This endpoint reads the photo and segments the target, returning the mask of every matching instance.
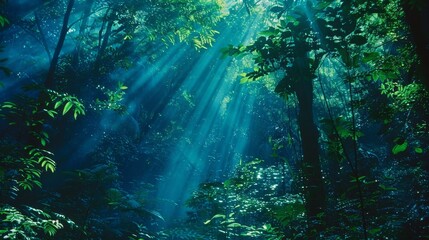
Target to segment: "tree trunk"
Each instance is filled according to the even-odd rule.
[[[326,204],[324,185],[321,170],[321,165],[319,157],[319,132],[314,122],[313,109],[313,83],[309,60],[305,51],[304,43],[297,44],[295,53],[296,55],[294,66],[295,76],[296,80],[295,91],[298,101],[299,112],[298,115],[298,123],[300,130],[302,145],[303,158],[302,163],[303,183],[304,187],[305,205],[308,220],[309,232],[309,239],[316,239],[315,234],[323,230],[324,226],[323,216],[320,215],[325,212]]]
[[[410,28],[410,32],[414,42],[416,49],[417,55],[419,56],[421,63],[421,69],[423,77],[422,82],[425,86],[428,91],[429,89],[429,68],[426,66],[429,66],[429,36],[428,29],[429,31],[429,26],[428,22],[429,18],[426,14],[429,9],[429,5],[427,2],[420,11],[417,7],[412,6],[409,0],[402,0],[402,6],[405,14],[405,18]]]
[[[98,52],[95,60],[93,66],[93,75],[97,76],[102,75],[104,74],[105,70],[101,69],[103,57],[104,57],[109,41],[110,36],[111,36],[114,20],[113,16],[114,14],[113,10],[109,9],[108,9],[104,17],[102,25],[99,31],[99,43]],[[103,33],[104,27],[105,28],[104,35]]]
[[[85,8],[83,13],[82,16],[82,22],[79,29],[79,34],[83,39],[85,36],[86,30],[88,22],[91,12],[91,10],[94,4],[94,0],[88,0],[85,4]],[[73,55],[72,62],[72,67],[76,69],[79,69],[79,64],[80,60],[79,59],[81,52],[82,39],[77,44],[76,49]]]
[[[66,12],[64,16],[62,28],[60,34],[56,48],[50,64],[50,66],[45,82],[45,86],[46,88],[50,88],[54,87],[54,83],[55,73],[58,63],[59,59],[59,56],[61,51],[67,34],[68,28],[68,24],[72,8],[73,8],[75,0],[69,0],[67,7]]]
[[[313,87],[312,80],[302,78],[299,82],[296,90],[296,94],[298,99],[299,111],[298,122],[300,130],[302,142],[303,159],[302,163],[304,187],[307,214],[310,220],[314,220],[318,214],[323,213],[325,208],[325,196],[322,176],[321,171],[321,165],[319,157],[319,145],[318,141],[319,135],[317,128],[313,120]]]

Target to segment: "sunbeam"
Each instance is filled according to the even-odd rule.
[[[351,239],[426,239],[429,234],[428,222],[429,170],[429,93],[426,48],[429,44],[427,13],[429,9],[427,0],[384,0],[362,1],[332,0],[115,0],[0,0],[0,239],[158,240]]]
[[[192,95],[194,103],[191,107],[190,114],[184,114],[172,108],[166,108],[162,115],[167,115],[178,120],[184,128],[183,135],[179,139],[166,162],[166,167],[157,185],[157,197],[162,200],[158,208],[162,209],[163,216],[167,219],[173,219],[183,215],[186,211],[185,201],[196,188],[201,181],[211,181],[225,178],[233,169],[241,157],[242,152],[247,144],[247,134],[251,121],[248,115],[252,111],[254,97],[247,92],[239,82],[234,79],[225,79],[231,65],[231,61],[221,60],[220,49],[232,42],[230,38],[236,30],[232,27],[222,31],[222,37],[217,40],[213,47],[206,51],[192,69],[181,86],[180,91],[176,93],[176,97],[180,96],[184,90]],[[240,36],[233,37],[236,43],[248,42],[255,37],[257,30],[242,32]],[[227,108],[227,114],[222,116],[222,102],[226,97],[230,98]],[[251,25],[259,22],[258,16],[248,20]],[[219,140],[218,144],[209,142],[214,138]]]

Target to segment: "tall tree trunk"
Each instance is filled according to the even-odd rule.
[[[305,43],[301,42],[297,43],[295,52],[296,56],[294,66],[296,81],[295,91],[298,101],[299,112],[298,115],[298,123],[301,135],[303,156],[302,164],[305,205],[309,227],[309,239],[314,239],[317,237],[314,234],[324,229],[324,222],[321,214],[325,212],[326,204],[324,186],[321,170],[319,143],[319,132],[314,122],[313,107],[313,82],[309,60],[305,51]]]
[[[110,9],[109,8],[106,12],[105,17],[104,15],[103,23],[99,31],[99,43],[98,52],[95,60],[93,66],[93,75],[97,76],[99,75],[103,75],[103,69],[101,69],[102,63],[103,58],[107,48],[112,31],[113,23],[114,23],[113,16],[114,12]],[[103,35],[103,31],[104,29],[104,33]]]
[[[75,0],[69,0],[66,11],[64,16],[62,28],[60,34],[56,48],[50,64],[50,66],[45,82],[45,86],[46,88],[50,88],[54,87],[54,83],[55,73],[58,63],[59,59],[59,56],[61,51],[67,34],[68,28],[68,24],[72,8],[73,8]]]
[[[429,89],[429,68],[426,66],[429,66],[429,26],[428,22],[429,18],[426,14],[429,9],[429,3],[426,2],[422,9],[417,9],[419,8],[412,5],[410,0],[402,0],[402,6],[405,14],[405,18],[410,28],[410,32],[416,47],[416,52],[420,59],[421,63],[421,69],[423,76],[422,82],[425,86],[428,91]]]
[[[80,25],[79,32],[79,36],[84,37],[88,23],[89,17],[91,13],[91,10],[94,4],[94,0],[88,0],[85,4],[85,9],[82,15],[82,21]],[[79,40],[77,44],[75,52],[74,52],[72,60],[72,64],[71,64],[74,69],[79,69],[79,64],[80,60],[79,60],[81,52],[82,40]]]
[[[72,8],[73,8],[75,0],[69,0],[64,18],[62,27],[56,48],[51,60],[50,65],[47,76],[44,83],[45,88],[50,89],[55,88],[55,71],[57,67],[60,53],[62,49],[66,36],[68,29],[68,24]],[[38,98],[39,105],[38,106],[37,114],[34,115],[35,122],[39,122],[42,124],[37,124],[30,127],[30,131],[38,133],[42,132],[43,126],[43,119],[45,119],[45,114],[43,110],[45,109],[49,100],[49,95],[46,91],[42,91]],[[29,140],[31,144],[36,146],[39,145],[39,141],[35,136]]]

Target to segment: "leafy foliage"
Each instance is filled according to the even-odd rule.
[[[364,136],[364,132],[356,129],[359,124],[356,120],[361,115],[356,115],[356,107],[364,101],[358,94],[366,91],[362,80],[367,79],[381,81],[381,93],[393,100],[389,113],[403,111],[403,116],[414,113],[413,106],[417,103],[416,99],[424,99],[425,91],[421,92],[422,85],[409,79],[417,76],[411,74],[416,55],[411,49],[406,40],[408,36],[398,29],[404,28],[400,1],[391,1],[387,4],[383,1],[366,2],[360,1],[321,1],[315,4],[310,1],[292,8],[286,4],[273,6],[270,10],[274,14],[272,25],[267,27],[255,41],[245,46],[239,45],[235,47],[231,45],[223,50],[223,54],[233,56],[248,55],[252,56],[254,63],[253,69],[242,75],[242,83],[253,81],[269,74],[280,75],[275,91],[286,97],[298,92],[302,79],[317,79],[323,89],[322,78],[333,82],[340,78],[349,86],[343,91],[348,91],[351,99],[351,112],[346,112],[346,116],[335,116],[338,106],[332,107],[329,103],[330,96],[321,89],[329,117],[321,122],[327,137],[329,159],[336,162],[326,164],[336,169],[331,173],[339,176],[345,162],[355,175],[353,181],[357,186],[349,188],[359,192],[360,181],[371,192],[374,181],[365,180],[365,176],[357,174],[359,154],[357,144]],[[386,154],[400,155],[408,150],[411,138],[408,122],[400,128],[402,135],[394,141],[394,146]],[[364,209],[360,217],[356,212],[347,216],[354,220],[362,218],[364,235],[367,239]],[[365,209],[363,195],[360,193],[360,203],[349,204],[350,207]],[[369,235],[379,236],[382,230],[378,228],[370,228]],[[417,119],[426,114],[427,106],[419,106],[420,113]],[[423,152],[419,144],[412,143],[418,149],[416,153]],[[332,176],[333,181],[341,181],[337,176]],[[374,189],[374,196],[380,196],[378,191]],[[373,204],[374,199],[370,198],[368,205]],[[354,147],[354,159],[350,157]],[[383,190],[391,188],[380,185]],[[390,120],[386,120],[384,124],[389,125]],[[353,90],[361,84],[362,88]],[[390,26],[381,27],[384,23]],[[394,45],[395,50],[389,50]],[[333,189],[334,193],[340,189]],[[328,94],[336,94],[332,91]],[[420,100],[418,102],[428,102]]]
[[[1,205],[0,211],[0,215],[2,219],[2,223],[0,226],[0,233],[3,238],[8,239],[39,239],[42,234],[46,236],[54,236],[58,230],[63,229],[65,224],[71,227],[75,227],[75,223],[61,214],[55,213],[48,213],[42,210],[26,206],[20,209],[7,205]]]
[[[18,81],[6,85],[0,108],[1,135],[0,151],[1,235],[6,239],[205,239],[308,239],[310,234],[325,239],[425,238],[428,234],[427,175],[429,96],[420,81],[419,62],[406,27],[400,1],[339,1],[333,0],[309,1],[268,1],[246,0],[226,3],[220,0],[157,0],[143,1],[77,0],[68,26],[60,25],[66,1],[47,1],[27,6],[9,22],[0,12],[0,27],[10,31],[2,39],[2,51],[10,53],[11,47],[22,43],[27,53],[14,58],[24,60],[19,64],[9,60],[16,73],[1,65],[0,70]],[[187,150],[199,143],[186,135],[187,117],[197,115],[210,124],[210,132],[219,130],[218,123],[207,118],[206,111],[199,111],[201,95],[193,86],[185,85],[183,79],[193,78],[192,66],[209,65],[200,74],[213,70],[212,63],[219,60],[206,61],[207,56],[197,51],[210,47],[223,30],[251,35],[258,24],[266,26],[251,43],[223,48],[223,54],[242,58],[243,62],[232,60],[236,68],[221,76],[228,82],[238,79],[247,83],[267,77],[247,93],[235,85],[223,96],[224,87],[219,88],[220,105],[218,110],[223,120],[238,119],[242,128],[233,130],[229,122],[222,122],[229,134],[243,137],[238,158],[243,158],[234,173],[209,171],[206,182],[199,185],[187,203],[191,210],[186,220],[172,220],[165,217],[162,206],[182,204],[158,198],[155,184],[162,183],[168,177],[164,172],[172,155],[185,162],[183,155],[194,155]],[[319,129],[323,176],[329,200],[326,212],[319,213],[316,220],[327,219],[327,227],[323,231],[311,232],[311,221],[307,217],[304,190],[316,187],[305,183],[302,167],[302,140],[298,130],[295,94],[302,79],[315,80],[314,111],[322,115],[314,118]],[[13,86],[29,81],[42,83],[46,65],[38,64],[48,59],[62,26],[68,30],[55,74],[55,83],[51,91],[32,84],[23,93]],[[226,138],[209,136],[202,141],[205,149],[218,145],[204,160],[210,167],[226,161],[226,155],[237,150]],[[253,106],[248,119],[241,119],[235,110],[244,111],[237,101]],[[265,93],[267,89],[277,92],[287,100],[286,104]],[[49,184],[41,191],[44,173],[50,173]],[[402,1],[422,9],[424,1]],[[68,218],[44,209],[54,209],[72,218],[79,227]],[[181,141],[186,142],[183,152],[176,156]],[[363,189],[364,201],[359,201],[359,183]],[[362,212],[367,219],[368,226],[361,226]],[[181,59],[180,63],[168,64],[172,57]],[[26,206],[34,204],[43,206],[43,210]],[[62,162],[56,162],[54,156],[58,152]],[[134,86],[150,89],[141,93]],[[186,43],[196,48],[182,49]],[[363,228],[367,230],[368,236],[362,236]],[[237,39],[226,35],[223,40]],[[71,171],[57,171],[69,167]],[[44,50],[47,56],[37,53]]]
[[[224,237],[228,239],[250,239],[254,238],[275,239],[282,239],[285,232],[297,234],[295,231],[301,232],[305,229],[296,225],[302,221],[304,216],[304,210],[302,196],[292,194],[280,195],[279,193],[286,183],[283,180],[288,177],[283,175],[283,166],[276,166],[264,167],[261,159],[256,159],[247,163],[240,165],[233,177],[228,179],[222,183],[203,183],[188,201],[187,204],[199,213],[199,218],[195,224],[205,224],[204,229],[209,227],[208,232],[219,238]],[[271,222],[261,224],[265,219]]]
[[[17,175],[20,176],[16,179],[19,187],[25,190],[31,190],[36,186],[41,187],[40,177],[43,171],[55,172],[56,164],[53,158],[53,153],[45,149],[49,141],[49,133],[42,127],[47,123],[49,118],[56,118],[58,114],[58,110],[63,104],[62,115],[66,114],[73,108],[74,118],[85,113],[83,104],[75,97],[65,94],[60,94],[54,91],[48,90],[47,92],[50,97],[49,101],[43,102],[44,108],[40,108],[41,103],[34,99],[30,98],[25,98],[21,103],[7,102],[0,103],[0,117],[8,121],[9,126],[14,126],[21,131],[25,129],[24,133],[30,138],[34,140],[34,144],[27,144],[23,143],[22,149],[19,153],[14,150],[2,152],[3,157],[2,166],[3,172],[14,171],[18,171]]]
[[[95,109],[98,110],[105,110],[107,109],[115,111],[122,113],[126,111],[126,107],[121,103],[124,99],[125,91],[129,88],[126,86],[122,84],[124,83],[119,82],[117,88],[114,90],[107,90],[103,87],[99,86],[100,90],[104,91],[105,96],[106,94],[106,99],[101,100],[97,98],[95,102]]]
[[[198,49],[203,48],[207,48],[207,46],[211,46],[214,41],[214,35],[220,33],[213,29],[216,24],[220,22],[225,15],[226,8],[226,3],[220,0],[200,1],[195,2],[182,0],[172,0],[170,1],[159,1],[154,4],[155,8],[151,11],[147,13],[146,20],[146,28],[149,29],[149,38],[152,39],[161,38],[163,42],[170,44],[175,44],[177,37],[180,42],[189,41]],[[199,25],[201,28],[195,28],[195,25]]]

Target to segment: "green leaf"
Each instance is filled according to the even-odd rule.
[[[49,116],[53,118],[55,118],[55,114],[57,114],[57,112],[52,110],[48,110],[46,111]]]
[[[0,16],[0,26],[3,27],[7,24],[9,24],[9,23],[8,19],[4,18],[6,17]]]
[[[420,154],[423,153],[423,149],[419,147],[415,147],[414,149],[416,153]]]
[[[43,138],[41,138],[40,141],[42,145],[42,146],[46,146],[46,140]]]
[[[235,228],[243,226],[239,223],[232,223],[226,226],[230,228]]]
[[[44,131],[43,130],[40,134],[46,139],[50,138],[49,137],[48,133]]]
[[[212,217],[212,219],[221,218],[225,219],[226,217],[226,215],[222,214],[216,214],[216,215]]]
[[[57,109],[59,106],[60,108],[60,106],[63,102],[64,101],[59,101],[55,103],[54,108],[55,109]]]
[[[357,178],[353,177],[353,179],[349,182],[357,182],[357,181],[361,182],[367,177],[365,176],[361,176]]]
[[[272,228],[271,224],[264,224],[263,227],[264,230],[268,230]]]
[[[371,61],[377,60],[380,56],[380,54],[376,52],[371,52],[369,53],[364,53],[364,56],[362,60],[365,63],[367,63]]]
[[[11,102],[4,102],[2,106],[0,107],[4,108],[8,108],[13,109],[11,108],[16,108],[16,107],[15,103]]]
[[[316,11],[317,10],[322,10],[327,8],[327,7],[332,3],[328,1],[324,2],[323,1],[319,3],[315,6]]]
[[[381,228],[373,228],[375,229],[371,229],[367,232],[369,232],[369,234],[373,235],[381,231]]]
[[[268,30],[262,31],[259,33],[259,35],[267,37],[273,36],[277,35],[280,31],[279,30],[272,27],[271,26]]]
[[[62,115],[63,114],[64,115],[70,110],[73,105],[73,103],[71,102],[67,102],[64,107]]]
[[[398,189],[393,187],[388,187],[382,184],[380,184],[379,187],[384,190],[387,191],[395,191]]]
[[[226,215],[222,214],[218,214],[214,215],[211,219],[204,222],[205,225],[209,224],[213,219],[220,218],[225,219],[226,217]]]
[[[342,48],[340,48],[339,47],[338,52],[344,64],[348,67],[352,67],[352,64],[350,56],[348,52],[346,52],[348,51]]]
[[[399,153],[403,152],[407,149],[408,145],[408,143],[409,142],[405,141],[401,144],[397,144],[393,147],[392,152],[395,155]]]
[[[250,82],[251,82],[251,78],[250,80],[248,77],[244,77],[240,79],[240,84],[244,84]]]
[[[47,172],[48,170],[52,172],[52,173],[55,172],[55,165],[51,164],[46,164],[45,169]]]
[[[57,231],[57,226],[52,223],[52,222],[48,220],[43,223],[43,231],[47,234],[51,236],[54,236]]]

